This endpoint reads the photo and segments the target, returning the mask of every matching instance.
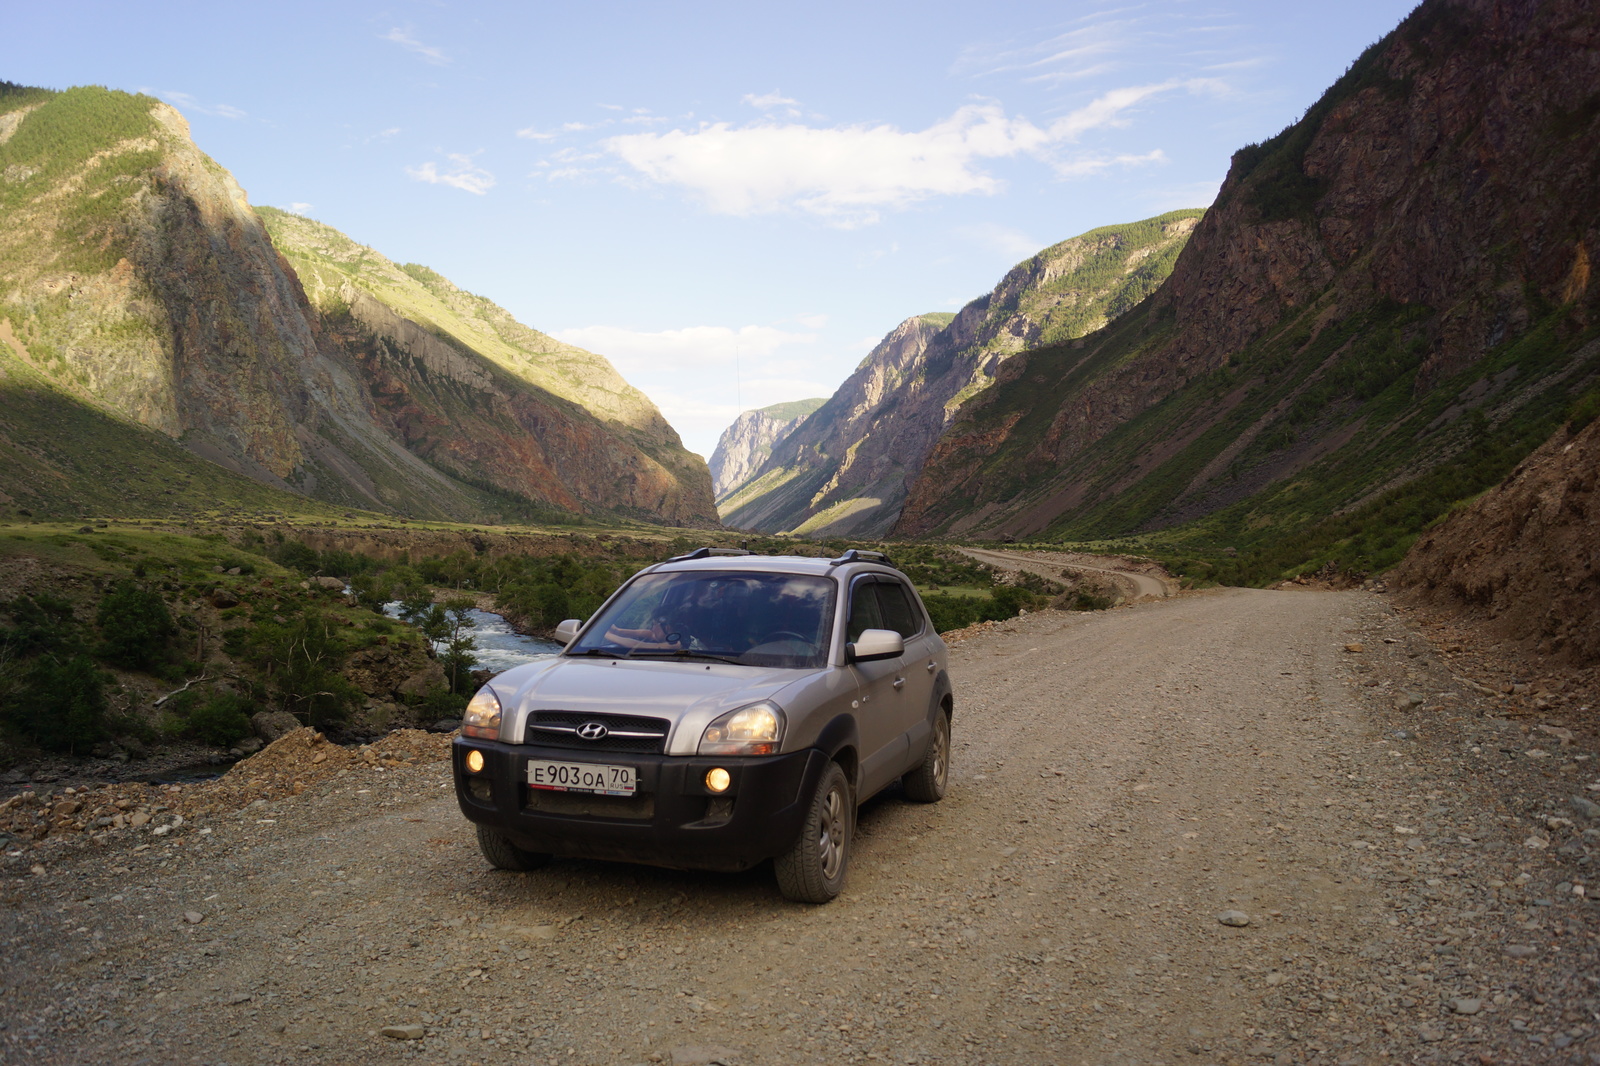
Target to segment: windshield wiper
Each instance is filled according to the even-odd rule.
[[[740,659],[699,650],[683,649],[676,650],[649,650],[635,651],[627,658],[663,658],[686,659],[690,658],[705,659],[736,665],[744,665]]]
[[[623,652],[599,648],[590,647],[579,651],[568,652],[568,654],[574,657],[582,656],[595,657],[624,658],[628,657]]]

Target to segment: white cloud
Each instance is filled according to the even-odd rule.
[[[415,167],[406,165],[405,172],[415,180],[435,184],[445,184],[478,195],[483,195],[496,184],[496,178],[491,173],[474,164],[470,155],[452,153],[447,155],[452,165],[449,170],[441,172],[433,161]]]
[[[778,91],[766,94],[747,94],[742,98],[741,102],[769,114],[776,111],[792,118],[799,118],[802,114],[797,100],[783,96]]]
[[[367,144],[377,141],[383,141],[391,139],[403,131],[401,127],[391,127],[369,135],[363,139],[362,143]]]
[[[288,210],[292,213],[304,216],[308,215],[313,209],[313,205],[305,202],[293,202],[288,205]]]
[[[1128,112],[1152,97],[1182,88],[1200,92],[1212,83],[1175,81],[1115,89],[1042,127],[1023,117],[1010,117],[995,103],[972,103],[922,131],[905,131],[889,125],[821,127],[767,121],[738,127],[722,122],[664,132],[627,134],[608,138],[601,144],[646,180],[683,187],[703,200],[712,212],[741,216],[784,210],[803,210],[842,227],[876,222],[880,210],[904,207],[935,196],[992,195],[1002,188],[1000,181],[980,168],[984,161],[1027,154],[1049,161],[1065,175],[1072,175],[1071,162],[1056,160],[1060,150],[1093,129],[1126,124]]]
[[[826,314],[800,314],[793,317],[795,322],[810,329],[823,329],[827,324],[830,317]]]
[[[674,374],[711,370],[731,372],[735,361],[769,359],[786,346],[815,343],[815,334],[791,332],[768,326],[744,326],[737,329],[723,326],[697,326],[650,332],[603,325],[558,330],[554,335],[560,340],[605,355],[628,377],[633,373]]]
[[[247,117],[247,112],[231,105],[225,104],[205,105],[191,95],[180,91],[160,90],[141,88],[140,92],[158,96],[185,112],[203,114],[209,116],[237,120]]]
[[[1056,172],[1064,177],[1081,177],[1104,172],[1111,169],[1163,163],[1167,162],[1167,157],[1162,150],[1156,149],[1142,155],[1125,154],[1109,157],[1099,157],[1083,158],[1065,161],[1055,166]]]
[[[421,56],[425,61],[435,65],[449,64],[450,59],[440,48],[428,45],[416,39],[409,27],[403,28],[395,27],[386,34],[382,34],[380,39],[394,43],[409,51]]]
[[[517,131],[515,135],[521,138],[541,141],[551,140],[562,134],[585,131],[595,129],[596,125],[573,121],[564,123],[555,130],[541,130],[531,126]]]

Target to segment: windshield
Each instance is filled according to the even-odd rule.
[[[632,581],[568,650],[567,655],[607,655],[616,657],[721,659],[742,665],[813,669],[825,665],[833,615],[833,581],[823,577],[764,573],[695,571],[649,574]]]

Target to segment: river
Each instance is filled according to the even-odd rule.
[[[477,659],[476,668],[489,670],[497,674],[526,663],[549,657],[559,652],[563,646],[557,643],[517,633],[503,616],[474,608],[468,611],[468,617],[474,625],[470,632],[476,643],[473,653]],[[400,602],[391,602],[384,605],[384,613],[389,616],[399,618]]]

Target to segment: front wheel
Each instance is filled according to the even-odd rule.
[[[941,711],[937,716],[926,754],[922,763],[903,777],[903,787],[908,798],[920,802],[937,802],[943,798],[947,789],[950,749],[950,724],[948,716]]]
[[[528,851],[516,846],[503,834],[482,824],[476,824],[477,837],[480,850],[489,863],[499,869],[523,872],[540,868],[550,863],[552,859],[551,854]]]
[[[838,896],[844,884],[855,814],[852,790],[843,769],[836,763],[829,763],[813,794],[800,836],[793,847],[775,860],[775,872],[780,891],[791,901],[826,904]]]

